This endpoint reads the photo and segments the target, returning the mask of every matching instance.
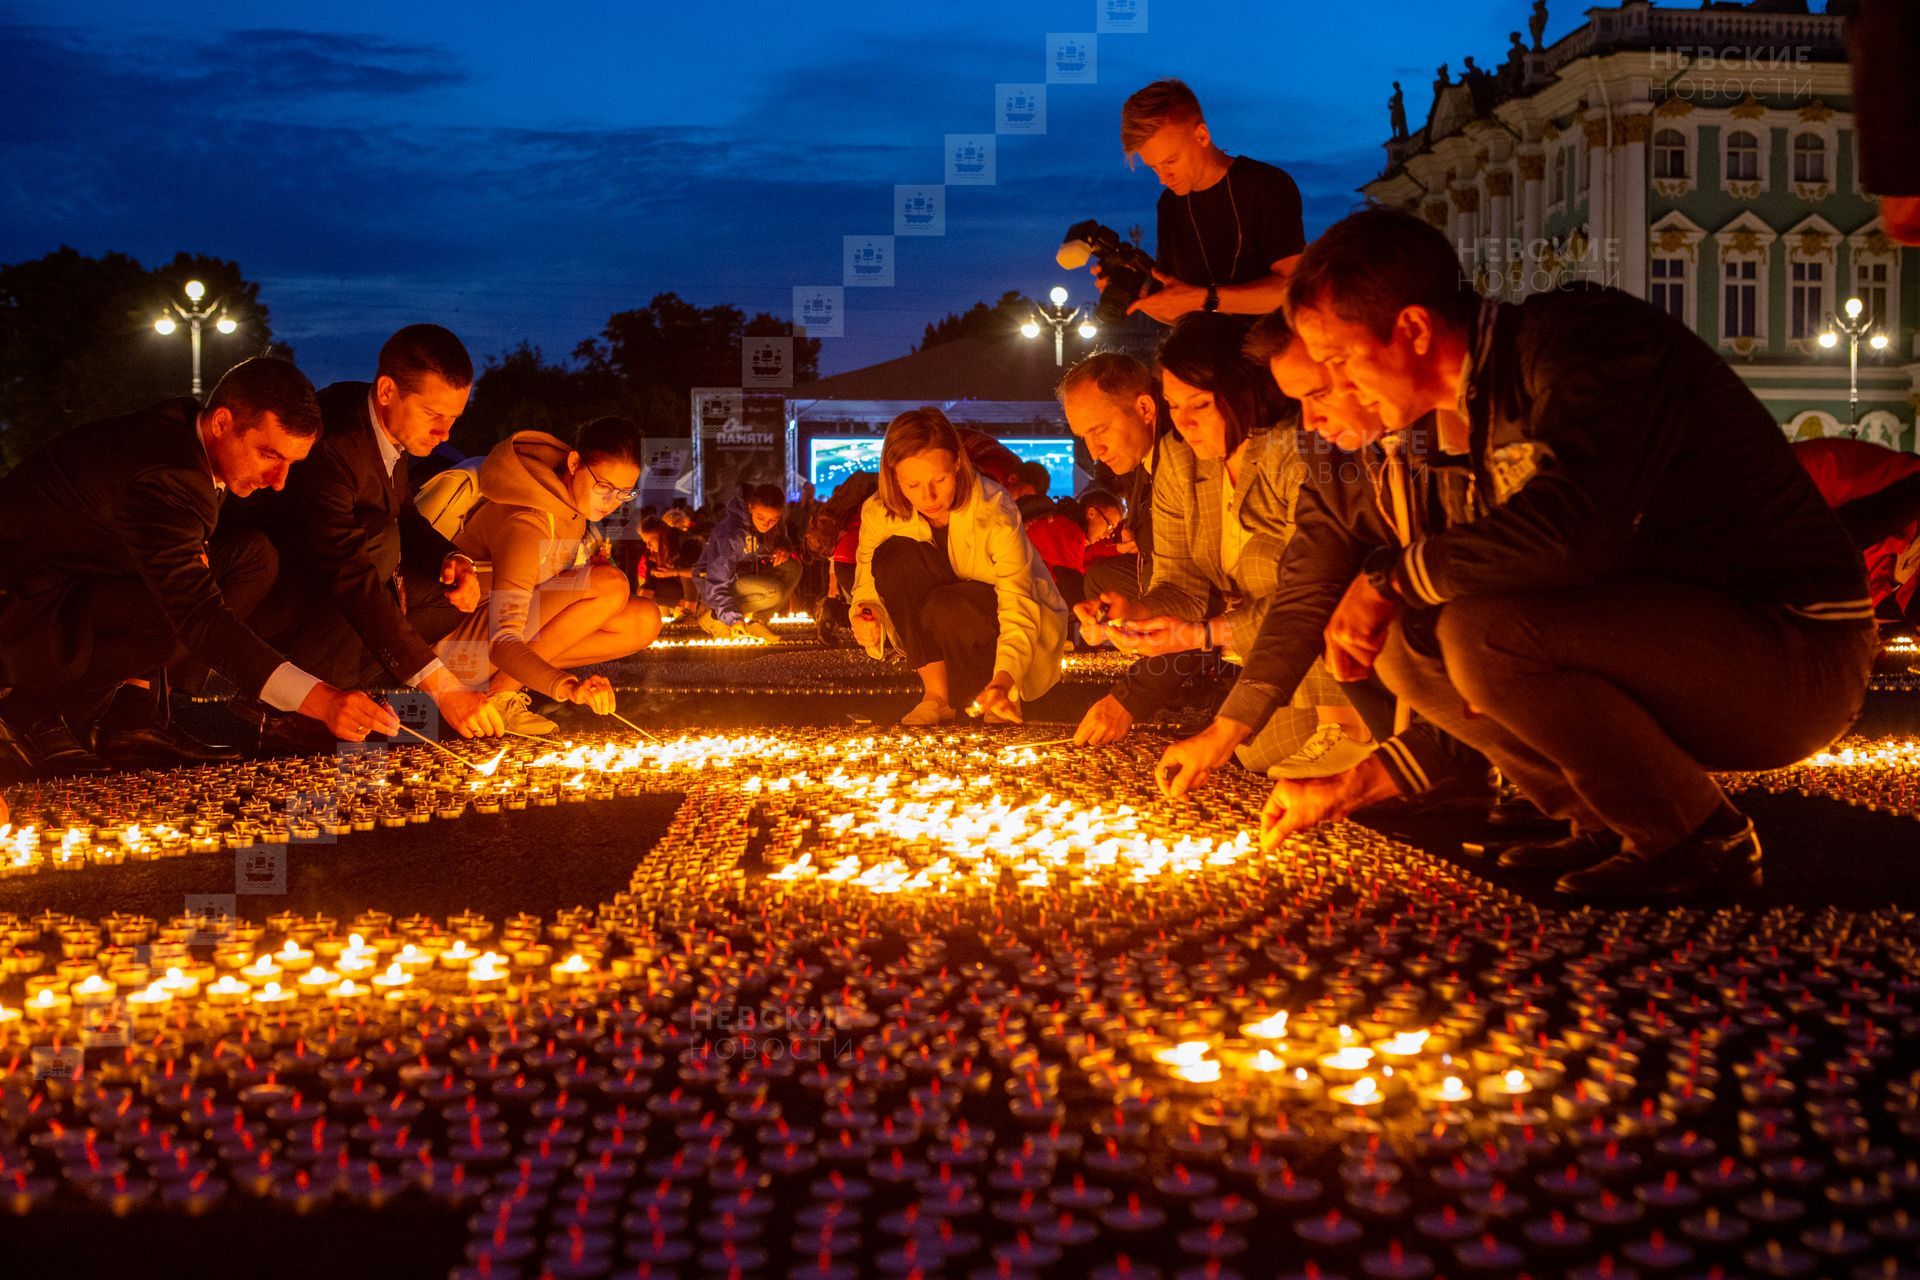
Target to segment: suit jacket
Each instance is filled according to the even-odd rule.
[[[141,613],[156,606],[185,651],[229,677],[242,689],[257,693],[284,659],[230,612],[203,555],[222,503],[197,431],[198,403],[181,397],[126,416],[85,424],[54,440],[0,480],[0,649],[13,655],[6,664],[20,680],[70,665],[74,654],[92,639],[63,632],[59,604],[76,583],[87,579],[135,579],[151,593],[152,602],[130,594],[125,607]]]
[[[436,659],[433,650],[408,622],[395,576],[403,564],[435,578],[454,546],[415,510],[406,456],[402,455],[391,474],[384,468],[368,409],[370,383],[342,381],[317,393],[326,430],[307,460],[293,469],[283,492],[258,494],[242,503],[245,519],[265,531],[280,553],[282,573],[307,580],[314,590],[329,595],[377,660],[397,681],[407,681]]]

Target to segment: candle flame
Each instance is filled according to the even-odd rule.
[[[1244,1024],[1241,1029],[1243,1034],[1249,1037],[1259,1039],[1280,1040],[1285,1038],[1289,1014],[1285,1011],[1280,1011],[1265,1019]]]

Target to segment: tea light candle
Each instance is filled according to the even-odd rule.
[[[1207,1041],[1186,1041],[1172,1047],[1154,1051],[1154,1060],[1167,1068],[1169,1074],[1178,1079],[1191,1083],[1217,1083],[1221,1076],[1221,1063],[1206,1056],[1212,1049]]]
[[[1479,1094],[1482,1101],[1497,1105],[1530,1095],[1535,1091],[1525,1071],[1514,1067],[1497,1076],[1490,1076],[1480,1081]]]
[[[1334,1087],[1327,1091],[1328,1099],[1340,1105],[1354,1108],[1362,1112],[1373,1113],[1383,1109],[1387,1097],[1377,1079],[1369,1075],[1361,1075],[1354,1083]]]
[[[71,995],[74,1003],[82,1007],[97,1007],[110,1003],[116,998],[118,990],[117,984],[95,973],[74,984],[71,989]]]
[[[1423,1102],[1443,1108],[1460,1107],[1472,1102],[1473,1094],[1458,1076],[1448,1076],[1438,1083],[1419,1090],[1419,1096]]]
[[[228,973],[206,988],[206,996],[209,1002],[216,1006],[244,1004],[253,988],[247,981]]]

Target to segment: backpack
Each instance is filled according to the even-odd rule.
[[[416,509],[441,535],[451,541],[460,532],[474,508],[484,501],[479,485],[478,472],[484,458],[475,458],[435,474],[419,486],[414,499]]]

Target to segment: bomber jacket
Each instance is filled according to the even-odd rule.
[[[1488,509],[1482,518],[1417,539],[1393,568],[1393,582],[1404,599],[1434,606],[1461,595],[1531,592],[1581,586],[1606,579],[1644,577],[1707,586],[1756,607],[1779,608],[1804,621],[1859,625],[1873,619],[1860,556],[1800,464],[1770,412],[1719,354],[1684,325],[1643,300],[1607,287],[1536,294],[1519,305],[1487,301],[1475,325],[1462,404],[1475,483]]]
[[[1279,587],[1271,597],[1243,670],[1217,714],[1258,731],[1278,707],[1285,704],[1324,649],[1324,628],[1346,590],[1373,551],[1399,546],[1387,509],[1386,455],[1377,444],[1357,453],[1343,452],[1311,432],[1296,429],[1296,448],[1304,465],[1294,530],[1281,565]],[[1438,531],[1478,515],[1472,479],[1466,468],[1437,454],[1431,416],[1403,433],[1410,463],[1409,520],[1414,530]],[[1407,729],[1382,743],[1376,754],[1403,794],[1417,794],[1449,780],[1484,775],[1485,763],[1477,754],[1417,715]],[[1409,610],[1403,625],[1417,634],[1431,624],[1431,610]]]

